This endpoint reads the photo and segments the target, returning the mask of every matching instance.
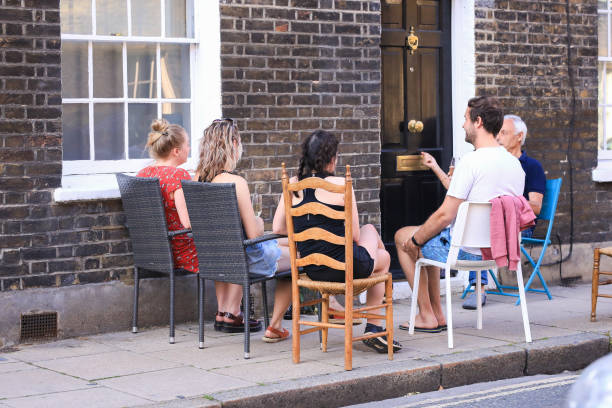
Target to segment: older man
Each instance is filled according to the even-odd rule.
[[[527,127],[523,120],[517,115],[505,115],[503,125],[496,138],[499,144],[505,147],[507,151],[519,160],[525,175],[525,183],[523,195],[530,205],[535,214],[539,215],[542,205],[543,198],[546,188],[546,177],[544,171],[540,162],[533,158],[527,156],[522,147],[525,143],[527,132]],[[462,306],[464,309],[476,310],[476,294],[474,291],[464,302]],[[482,305],[486,304],[486,295],[483,287],[488,283],[488,275],[486,271],[482,271],[481,276]],[[471,271],[469,275],[470,285],[476,285],[476,277],[475,272]],[[522,232],[522,237],[531,237],[533,233],[534,227]]]
[[[498,103],[495,99],[487,97],[477,97],[469,100],[465,115],[464,129],[466,134],[465,141],[475,146],[475,151],[466,154],[456,166],[447,194],[440,208],[433,213],[422,226],[410,226],[401,228],[395,235],[395,240],[399,261],[410,284],[414,283],[415,264],[421,250],[426,258],[445,262],[449,252],[453,225],[460,204],[465,201],[487,201],[501,195],[521,195],[524,187],[524,173],[518,161],[497,143],[495,137],[503,125],[503,115]],[[418,297],[419,313],[416,317],[415,330],[425,332],[440,332],[446,328],[446,322],[440,302],[440,268],[426,267],[422,272]],[[459,259],[475,260],[481,259],[480,251],[472,248],[462,248],[459,253]],[[400,324],[399,329],[408,329],[408,324]]]

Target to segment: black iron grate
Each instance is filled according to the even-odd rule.
[[[21,315],[21,341],[28,340],[48,339],[57,337],[57,312],[44,312],[46,313],[24,314]]]

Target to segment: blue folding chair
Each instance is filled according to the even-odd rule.
[[[532,238],[522,238],[521,243],[521,251],[529,261],[534,268],[525,286],[525,292],[533,292],[544,293],[552,300],[552,296],[542,275],[540,269],[547,248],[551,243],[550,238],[562,183],[562,178],[557,179],[547,180],[546,187],[541,210],[537,220],[542,221],[548,221],[547,231],[544,239]],[[492,270],[488,271],[494,282],[497,290],[487,290],[486,294],[495,294],[499,295],[519,297],[518,293],[508,293],[503,289],[518,290],[518,287],[505,285],[501,285]],[[525,245],[532,247],[540,246],[542,247],[537,263],[525,249]],[[543,289],[535,289],[530,287],[536,276],[538,277],[542,285]],[[474,291],[469,284],[464,291],[461,297],[464,298],[468,293]],[[516,305],[520,304],[520,299],[516,301]]]

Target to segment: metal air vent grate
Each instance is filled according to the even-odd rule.
[[[44,313],[21,314],[21,341],[30,340],[35,340],[57,338],[57,318],[58,320],[57,312],[46,312]]]

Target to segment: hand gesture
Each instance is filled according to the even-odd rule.
[[[422,164],[427,167],[431,169],[438,167],[437,161],[435,159],[432,155],[426,152],[421,152],[420,155],[421,153]]]

